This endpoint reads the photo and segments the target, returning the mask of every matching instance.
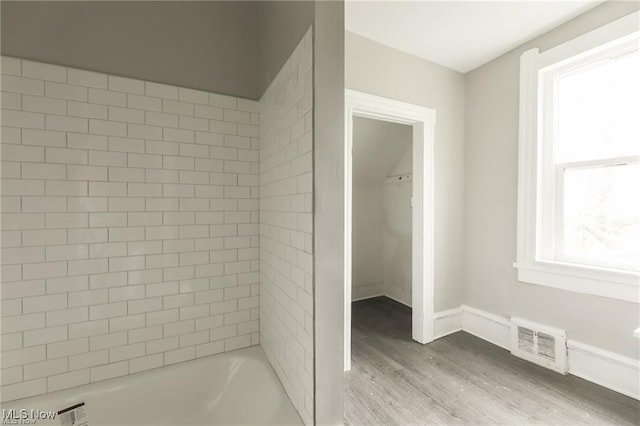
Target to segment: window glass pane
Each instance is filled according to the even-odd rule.
[[[564,180],[564,215],[563,246],[560,251],[563,258],[570,261],[620,267],[636,270],[640,269],[640,199],[638,187],[640,180],[640,165],[632,164],[580,169],[566,169]]]
[[[559,76],[556,81],[557,99],[555,120],[556,130],[556,163],[589,160],[639,154],[640,146],[640,53],[637,49],[631,52],[614,57]]]

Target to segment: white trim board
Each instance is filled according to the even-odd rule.
[[[640,361],[573,340],[567,339],[568,359],[568,373],[640,401]],[[442,311],[434,314],[434,334],[439,338],[461,330],[508,350],[510,343],[510,320],[505,318],[467,305],[463,305],[459,308]]]
[[[637,43],[640,32],[639,25],[640,11],[637,11],[543,52],[537,48],[529,49],[521,55],[520,68],[517,216],[517,246],[515,267],[517,271],[518,281],[560,289],[582,294],[589,294],[631,302],[640,303],[640,272],[582,264],[576,264],[555,254],[554,224],[561,215],[561,209],[555,200],[561,194],[551,156],[553,152],[553,120],[549,113],[554,102],[553,89],[554,76],[567,67],[574,68],[584,65],[584,61],[593,62],[604,55],[606,57],[623,52]]]
[[[435,313],[434,316],[434,340],[462,330],[462,322],[463,314],[462,307],[459,307]]]
[[[352,302],[355,302],[374,298],[379,297],[386,297],[392,300],[409,308],[411,308],[411,306],[404,302],[394,297],[389,295],[382,292],[374,294],[373,294],[353,299],[352,298]]]
[[[434,243],[434,153],[435,137],[436,111],[432,109],[370,94],[346,89],[345,96],[344,190],[344,222],[345,228],[344,237],[344,312],[345,324],[344,369],[348,372],[351,362],[351,315],[352,289],[351,285],[352,213],[352,166],[353,120],[355,116],[403,124],[412,125],[412,151],[413,155],[412,192],[412,227],[413,231],[412,252],[412,338],[423,344],[433,341]]]

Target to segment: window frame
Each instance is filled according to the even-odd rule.
[[[589,294],[640,303],[640,273],[611,267],[575,263],[566,258],[558,258],[557,234],[563,215],[561,199],[563,180],[558,178],[568,166],[580,168],[609,164],[618,164],[622,161],[637,163],[638,157],[617,157],[596,160],[555,164],[553,160],[553,108],[548,107],[553,100],[555,80],[557,75],[627,51],[640,43],[640,10],[542,53],[537,47],[522,53],[520,64],[520,124],[519,133],[517,259],[513,266],[517,269],[519,281],[562,289],[578,293]],[[551,225],[542,227],[543,222]]]

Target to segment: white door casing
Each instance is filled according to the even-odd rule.
[[[413,127],[413,155],[412,264],[412,338],[418,342],[424,344],[433,341],[434,297],[434,154],[436,111],[432,109],[361,92],[346,89],[345,94],[345,217],[345,360],[345,372],[351,369],[351,287],[352,207],[352,171],[353,117],[355,116],[408,125]]]

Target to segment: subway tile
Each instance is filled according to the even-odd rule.
[[[179,119],[177,115],[173,114],[169,114],[158,112],[146,112],[145,116],[146,124],[151,126],[174,127],[178,127]]]
[[[19,382],[10,385],[2,386],[2,394],[3,400],[9,401],[28,397],[42,394],[47,392],[47,378],[41,378],[35,380]]]
[[[16,367],[4,368],[0,371],[0,381],[4,386],[23,381],[23,370],[22,366],[14,366]]]
[[[89,278],[89,288],[94,289],[116,287],[127,285],[127,272],[110,272],[105,274],[92,274]]]
[[[127,344],[127,331],[120,331],[119,332],[96,336],[90,337],[90,348],[92,352],[107,349],[114,347],[122,346]]]
[[[76,117],[97,119],[106,120],[108,117],[108,110],[106,106],[102,105],[84,102],[71,101],[67,101],[67,112],[69,116]]]
[[[22,61],[19,59],[6,56],[2,56],[2,60],[0,61],[1,71],[2,75],[14,75],[21,76],[21,67]]]
[[[195,135],[193,130],[176,129],[168,128],[164,128],[163,133],[163,140],[168,141],[189,143],[193,143],[195,139]]]
[[[108,268],[108,259],[90,259],[88,260],[78,260],[68,261],[68,275],[72,276],[75,275],[81,275],[101,273],[107,272]]]
[[[189,360],[194,359],[195,357],[195,347],[191,346],[192,347],[187,347],[182,349],[178,349],[170,351],[164,352],[164,364],[168,365]]]
[[[179,92],[178,87],[168,85],[149,82],[145,82],[145,92],[147,96],[151,96],[156,97],[177,100],[179,96]]]
[[[129,372],[132,374],[138,372],[145,371],[150,369],[162,367],[163,365],[163,356],[164,355],[161,353],[156,354],[133,359],[129,361]]]
[[[58,147],[64,147],[67,142],[67,137],[64,132],[60,132],[44,130],[28,129],[22,129],[22,144],[25,145],[51,146]]]
[[[18,93],[5,92],[1,92],[0,95],[1,104],[1,108],[3,109],[22,110],[22,96]]]
[[[43,247],[19,247],[15,248],[3,248],[1,251],[2,265],[20,264],[27,263],[34,263],[43,262],[45,259]]]
[[[194,105],[191,103],[187,103],[173,100],[163,99],[163,112],[166,113],[182,115],[190,116],[194,116]]]
[[[45,188],[47,196],[87,196],[88,187],[87,183],[83,181],[52,180],[47,180],[45,183]]]
[[[108,111],[108,117],[110,121],[144,124],[145,120],[145,115],[143,110],[134,109],[111,106],[109,106]]]
[[[24,365],[24,381],[60,374],[68,371],[68,362],[67,358],[58,358],[45,361]]]
[[[44,81],[40,80],[9,75],[3,75],[2,80],[2,90],[4,91],[25,94],[43,96],[45,91],[44,88]]]
[[[108,240],[108,229],[91,229],[86,228],[82,229],[70,229],[67,231],[68,239],[68,243],[72,244],[81,243],[92,243],[103,242]]]
[[[107,76],[99,73],[76,69],[68,68],[67,71],[67,80],[69,84],[82,86],[100,89],[107,89]]]
[[[16,281],[22,279],[22,270],[21,265],[13,265],[9,266],[5,266],[0,272],[2,281],[5,283],[7,282]]]
[[[109,150],[112,151],[122,152],[143,153],[145,152],[145,141],[142,139],[125,138],[115,137],[109,137]],[[128,167],[133,167],[130,163]]]
[[[106,105],[122,106],[126,106],[126,94],[112,91],[97,89],[90,88],[88,94],[89,102]]]
[[[130,93],[137,94],[145,94],[145,82],[128,78],[119,77],[110,75],[108,78],[108,84],[109,90],[114,91]]]
[[[109,288],[109,302],[116,302],[136,299],[140,299],[145,297],[145,285],[138,285],[136,286],[129,286],[117,287]]]
[[[207,105],[209,102],[209,93],[203,91],[185,88],[179,88],[179,100],[184,102]]]
[[[69,277],[53,278],[46,280],[46,290],[47,294],[65,293],[69,293],[82,291],[88,289],[88,276],[75,276],[73,277]],[[70,307],[72,305],[69,303]]]
[[[135,138],[157,140],[162,140],[163,131],[162,127],[153,126],[136,124],[131,123],[127,125],[127,135],[130,137]]]
[[[194,113],[195,117],[202,118],[217,120],[223,120],[223,109],[215,107],[202,105],[195,105],[195,111]],[[208,132],[208,128],[204,130]]]
[[[196,346],[196,358],[217,354],[224,352],[224,341],[216,341],[202,344]]]
[[[78,308],[67,309],[52,311],[46,313],[46,318],[47,326],[50,327],[61,325],[65,325],[84,322],[88,321],[88,307],[80,307]]]
[[[1,291],[1,295],[3,299],[10,299],[33,296],[44,295],[45,293],[45,280],[33,280],[29,281],[4,282]]]
[[[98,135],[115,136],[127,136],[127,124],[122,122],[118,122],[103,120],[93,119],[89,119],[89,125],[88,129],[89,133]]]
[[[74,148],[94,150],[107,150],[107,136],[76,133],[67,133],[67,146],[70,148]]]
[[[15,127],[38,129],[43,129],[45,126],[45,115],[41,113],[11,110],[2,110],[2,126]]]
[[[69,180],[96,181],[105,181],[108,179],[107,174],[108,169],[105,167],[95,166],[91,166],[69,165],[67,168],[67,175]]]
[[[57,375],[47,377],[47,391],[52,392],[82,385],[90,382],[89,369],[84,369]]]
[[[61,83],[46,81],[45,84],[45,94],[47,97],[70,100],[81,101],[87,101],[88,97],[88,93],[87,88],[79,86],[65,84]]]
[[[147,355],[149,355],[176,349],[179,347],[179,336],[171,336],[161,339],[153,340],[146,342],[146,351]]]
[[[4,350],[4,344],[2,353],[3,361],[3,368],[7,368],[16,366],[26,364],[42,361],[46,359],[46,345],[38,346],[14,350]]]
[[[80,164],[87,164],[88,160],[87,150],[75,149],[61,148],[51,147],[47,147],[45,151],[46,153],[46,162],[49,163]]]
[[[44,263],[24,264],[22,274],[24,280],[33,280],[45,278],[52,278],[64,276],[67,274],[67,262],[42,262]]]
[[[127,195],[127,183],[123,182],[88,182],[88,194],[93,197],[123,197]]]
[[[162,111],[162,100],[156,97],[152,97],[139,95],[129,94],[127,97],[127,106],[130,108],[143,110],[154,111]]]
[[[88,217],[87,213],[46,213],[46,227],[49,229],[72,228],[88,228]]]
[[[77,291],[68,294],[68,303],[69,307],[87,306],[91,306],[95,305],[104,304],[108,302],[108,293],[106,289],[99,289],[95,290]]]
[[[25,111],[55,114],[59,114],[63,115],[67,113],[67,103],[63,100],[45,97],[26,95],[22,95],[22,110]]]
[[[5,377],[15,385],[35,383],[46,391],[141,371],[234,348],[257,342],[258,306],[258,208],[259,163],[257,103],[221,95],[85,71],[29,62],[25,76],[20,77],[22,62],[17,60],[4,67],[15,75],[2,76],[7,112],[3,117],[3,263],[3,347],[7,349]],[[296,153],[291,149],[282,155],[300,175],[310,172],[310,154],[303,159],[285,157]],[[309,213],[307,198],[295,199],[296,213]],[[311,239],[297,239],[297,246],[306,249]],[[307,131],[308,118],[300,118],[298,128]]]
[[[145,355],[145,343],[140,342],[142,343],[138,343],[112,348],[109,349],[109,359],[110,363],[112,363],[130,359],[140,357]]]
[[[27,347],[41,345],[55,342],[66,341],[68,337],[67,332],[67,326],[59,326],[57,327],[51,327],[34,330],[24,331],[23,341],[24,346]]]
[[[85,369],[101,365],[107,364],[109,361],[108,357],[109,353],[108,350],[103,350],[99,351],[91,352],[83,354],[73,355],[68,358],[69,371],[80,370]]]
[[[230,96],[210,93],[209,98],[209,104],[213,106],[222,107],[220,108],[236,109],[238,105],[238,99]]]
[[[96,151],[91,150],[89,153],[89,164],[93,165],[104,166],[118,166],[125,167],[127,164],[127,154],[123,152],[118,152]]]

